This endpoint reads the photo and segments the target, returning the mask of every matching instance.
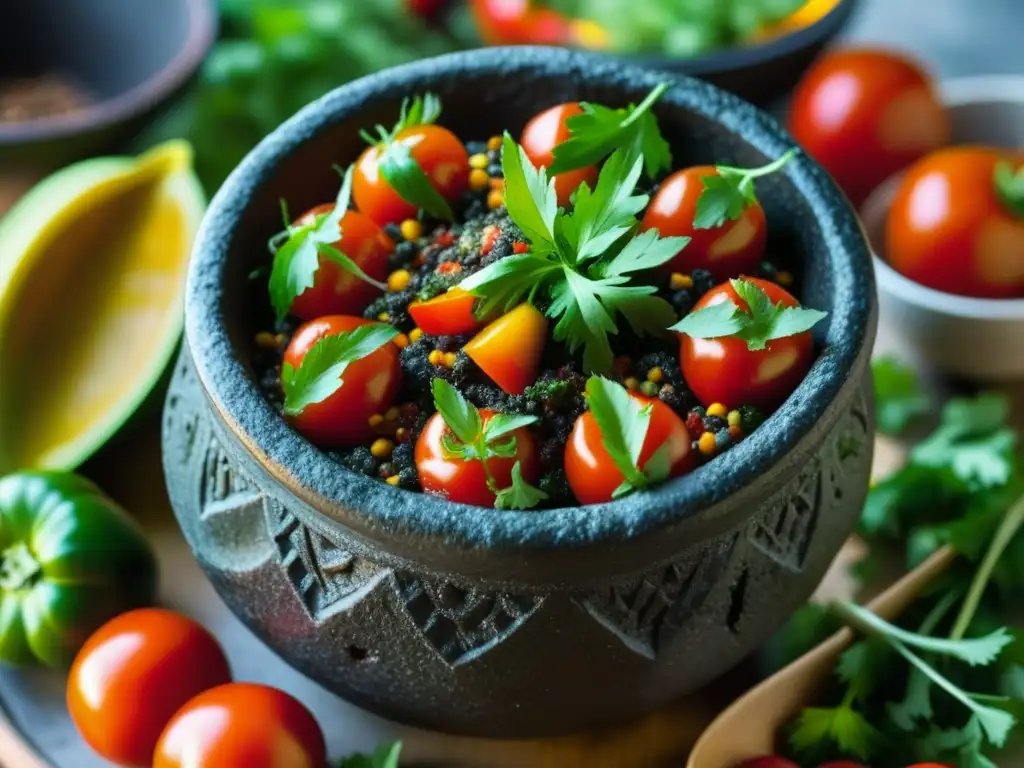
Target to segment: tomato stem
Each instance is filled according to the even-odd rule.
[[[36,581],[41,572],[41,567],[25,542],[17,542],[3,551],[0,555],[0,589],[11,591],[17,591],[28,587]]]
[[[744,189],[750,186],[753,180],[775,173],[781,169],[800,151],[796,148],[792,148],[775,160],[763,166],[756,168],[742,168],[727,166],[716,166],[721,176],[742,176],[737,186]]]

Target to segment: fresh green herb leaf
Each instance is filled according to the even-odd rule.
[[[892,656],[891,651],[885,643],[874,638],[867,638],[851,645],[840,657],[836,667],[836,674],[845,685],[850,702],[865,702],[876,689]]]
[[[442,111],[442,105],[439,97],[432,93],[428,92],[420,96],[414,96],[411,102],[407,99],[403,99],[401,107],[399,120],[393,128],[392,137],[404,130],[417,126],[436,123]]]
[[[511,473],[511,486],[497,491],[495,506],[500,509],[531,509],[541,502],[549,498],[548,494],[530,484],[523,478],[520,462],[516,460]]]
[[[478,316],[487,316],[497,309],[505,313],[521,302],[524,296],[533,296],[563,271],[556,261],[529,253],[508,256],[498,260],[471,275],[459,284],[460,288],[481,297],[476,311]]]
[[[282,370],[282,386],[285,394],[284,413],[289,416],[299,416],[308,406],[324,401],[344,386],[343,375],[349,365],[371,354],[398,335],[398,331],[390,325],[375,323],[357,327],[351,331],[323,337],[308,352],[297,369],[286,362]]]
[[[410,148],[404,141],[390,141],[382,151],[379,161],[379,171],[392,189],[404,200],[438,219],[453,220],[453,213],[447,201],[434,187],[429,177],[412,156]]]
[[[633,195],[634,190],[642,171],[642,157],[621,151],[615,151],[603,167],[593,194],[585,183],[581,185],[576,194],[573,217],[565,220],[575,223],[570,239],[578,265],[603,255],[636,224],[636,215],[645,208],[649,199],[647,195]]]
[[[884,357],[872,361],[872,375],[875,392],[876,417],[879,429],[884,433],[891,435],[898,435],[915,419],[928,413],[931,407],[931,400],[920,388],[916,373],[913,368],[891,357]]]
[[[432,382],[432,392],[436,409],[449,428],[460,441],[465,444],[472,444],[478,440],[482,429],[482,421],[478,410],[474,405],[464,398],[457,388],[441,378],[434,378]]]
[[[358,754],[349,756],[341,760],[338,768],[398,768],[402,749],[402,741],[388,744],[384,744],[378,747],[372,755]]]
[[[553,179],[549,180],[543,168],[536,169],[522,148],[505,132],[502,149],[502,165],[505,182],[504,193],[504,202],[509,215],[529,240],[534,253],[554,252],[555,248],[555,219],[558,212],[557,197]]]
[[[848,705],[833,708],[805,708],[795,722],[789,740],[794,750],[801,754],[821,754],[822,749],[829,744],[837,745],[839,753],[852,755],[864,760],[869,759],[884,742],[883,734],[867,721],[864,716]]]
[[[696,229],[709,229],[720,227],[730,220],[738,219],[748,207],[758,203],[754,181],[758,178],[777,172],[791,160],[799,150],[793,148],[774,161],[758,168],[749,169],[726,166],[716,166],[717,175],[708,175],[701,178],[705,188],[698,200],[693,224]]]
[[[716,338],[732,336],[745,340],[750,351],[763,350],[769,341],[806,332],[828,315],[824,312],[802,307],[787,307],[781,301],[773,307],[765,291],[750,281],[735,279],[730,282],[738,297],[747,304],[747,310],[742,309],[730,301],[724,301],[691,313],[670,329],[697,338]]]
[[[601,277],[612,277],[651,270],[668,262],[687,246],[690,241],[690,237],[673,237],[661,238],[656,230],[651,229],[640,233],[628,241],[619,253],[603,264],[601,271]]]
[[[516,414],[496,413],[487,423],[484,427],[484,438],[489,442],[495,441],[515,430],[536,423],[538,417],[526,414]]]
[[[660,84],[637,106],[630,106],[624,109],[614,109],[586,102],[580,102],[582,113],[566,120],[571,138],[554,148],[554,161],[547,172],[552,175],[597,164],[617,149],[631,149],[636,156],[644,159],[647,174],[651,179],[671,167],[671,150],[661,134],[656,119],[649,110],[668,88],[668,84]]]
[[[1001,161],[995,165],[993,181],[998,198],[1009,213],[1018,218],[1024,218],[1024,165],[1015,169],[1009,162]]]

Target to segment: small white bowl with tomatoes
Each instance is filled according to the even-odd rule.
[[[946,374],[971,381],[1002,381],[1024,378],[1024,150],[1024,76],[986,76],[950,80],[937,87],[951,124],[950,145],[929,154],[877,187],[861,207],[861,216],[873,249],[883,329],[897,338],[902,348]]]

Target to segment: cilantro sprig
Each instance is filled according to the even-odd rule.
[[[650,427],[653,406],[649,403],[643,403],[632,397],[622,385],[599,376],[591,376],[586,385],[586,401],[603,437],[603,444],[612,460],[625,479],[613,493],[613,498],[618,498],[639,489],[646,488],[664,481],[669,476],[671,469],[670,445],[666,443],[656,448],[642,468],[639,459]]]
[[[525,414],[496,413],[485,423],[478,409],[461,394],[458,389],[443,379],[434,378],[431,386],[435,407],[452,434],[444,433],[441,445],[448,456],[464,461],[480,461],[485,473],[488,487],[496,497],[495,506],[502,509],[530,509],[549,497],[546,493],[531,485],[523,478],[520,462],[516,460],[511,473],[511,485],[506,488],[499,488],[488,464],[490,458],[514,458],[516,454],[516,438],[511,432],[537,422],[537,417]]]
[[[337,768],[398,768],[402,749],[402,742],[397,741],[380,745],[372,754],[356,754],[343,758]]]
[[[281,380],[285,398],[283,411],[286,416],[299,416],[308,407],[325,400],[344,386],[344,371],[349,365],[368,356],[397,336],[399,331],[387,324],[374,323],[357,327],[351,331],[323,337],[308,351],[297,369],[287,362],[282,366]]]
[[[752,282],[742,279],[732,279],[731,284],[736,294],[747,305],[745,310],[732,301],[725,300],[691,313],[670,329],[695,338],[708,339],[727,337],[735,337],[744,340],[751,351],[763,350],[770,341],[806,332],[828,315],[824,312],[804,307],[788,307],[780,301],[774,306],[764,289]]]
[[[754,182],[757,179],[779,171],[797,154],[798,150],[793,148],[772,162],[758,168],[751,169],[731,167],[722,165],[716,166],[717,174],[711,174],[701,177],[704,189],[697,201],[696,212],[693,224],[696,229],[710,229],[722,226],[729,221],[738,219],[748,207],[758,202]]]
[[[535,169],[521,147],[506,133],[501,157],[505,178],[505,201],[508,213],[529,240],[529,252],[503,258],[468,277],[459,287],[481,297],[478,311],[507,310],[524,299],[531,301],[545,294],[550,300],[546,315],[555,320],[554,339],[565,342],[572,353],[582,348],[584,370],[599,373],[609,370],[614,357],[608,336],[618,332],[617,317],[623,317],[638,335],[660,335],[677,318],[670,304],[656,295],[655,286],[629,284],[634,276],[668,261],[688,244],[689,238],[661,238],[654,229],[632,238],[638,215],[650,198],[633,192],[642,172],[643,159],[633,150],[616,150],[603,166],[594,190],[583,184],[577,193],[573,212],[559,210],[554,186],[544,169]]]
[[[399,119],[390,130],[380,125],[376,126],[377,137],[365,131],[361,132],[363,139],[379,148],[378,167],[383,178],[402,199],[439,219],[453,220],[453,214],[449,203],[433,186],[430,178],[412,155],[410,144],[398,137],[402,132],[417,126],[436,123],[442,111],[440,99],[432,93],[427,93],[422,96],[416,95],[411,102],[407,99],[403,100]]]
[[[369,276],[347,255],[334,246],[342,237],[341,222],[349,206],[351,194],[353,170],[351,166],[343,175],[343,180],[333,207],[329,212],[316,216],[313,223],[294,227],[290,224],[286,204],[282,200],[282,212],[285,222],[285,230],[272,238],[270,242],[273,260],[269,282],[269,291],[272,305],[279,320],[287,316],[296,298],[313,285],[321,258],[329,260],[360,279],[383,291],[387,290],[387,286]]]
[[[551,175],[595,165],[617,149],[628,149],[643,157],[647,175],[653,179],[661,172],[671,168],[672,160],[670,147],[662,135],[651,108],[668,88],[667,82],[656,86],[639,105],[616,109],[588,102],[580,102],[582,113],[569,118],[566,122],[571,137],[554,148],[554,160],[547,172]]]
[[[882,357],[872,362],[872,374],[875,396],[876,420],[880,431],[889,435],[899,435],[910,423],[929,412],[931,408],[931,400],[919,385],[918,378],[913,368],[892,357]]]

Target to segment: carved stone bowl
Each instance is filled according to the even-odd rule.
[[[430,89],[445,101],[444,123],[466,138],[485,138],[506,129],[515,133],[542,107],[579,98],[612,104],[636,103],[658,82],[672,81],[656,110],[679,167],[709,160],[753,167],[790,149],[791,140],[770,117],[705,83],[554,49],[517,48],[476,51],[416,63],[350,83],[307,107],[264,140],[233,173],[211,204],[190,265],[186,310],[187,341],[167,400],[164,423],[164,463],[170,495],[185,536],[223,599],[251,630],[296,668],[350,701],[399,721],[451,732],[504,737],[547,736],[637,715],[692,691],[733,666],[774,631],[811,594],[858,516],[869,481],[874,423],[867,366],[877,318],[870,255],[854,213],[822,169],[802,155],[759,188],[772,230],[772,245],[803,264],[803,301],[831,313],[815,332],[819,355],[807,378],[784,406],[746,440],[685,478],[605,505],[544,511],[502,511],[465,506],[406,491],[349,472],[294,432],[262,397],[249,364],[261,294],[250,285],[249,272],[267,261],[266,241],[279,226],[278,200],[284,197],[295,211],[332,198],[338,181],[331,164],[353,162],[363,145],[358,129],[393,120],[403,97]]]

